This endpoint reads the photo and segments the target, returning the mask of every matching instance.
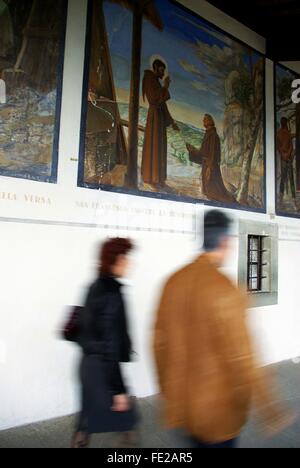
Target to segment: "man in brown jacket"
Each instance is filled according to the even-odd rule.
[[[167,426],[171,428],[180,427],[186,430],[201,448],[233,448],[247,420],[252,400],[256,396],[258,406],[270,425],[278,429],[286,424],[285,417],[274,404],[262,372],[255,364],[251,343],[246,324],[247,299],[245,295],[226,277],[219,270],[230,251],[230,241],[229,237],[230,219],[220,211],[214,210],[206,214],[204,222],[204,253],[195,261],[172,276],[165,286],[157,316],[155,328],[155,355]]]

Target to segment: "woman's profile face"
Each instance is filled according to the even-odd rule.
[[[118,277],[123,278],[128,276],[131,265],[131,260],[129,255],[119,255],[115,264],[113,268],[113,272],[114,276]]]

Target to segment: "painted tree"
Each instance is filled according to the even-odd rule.
[[[248,205],[249,185],[253,159],[260,132],[263,127],[264,100],[263,95],[264,90],[263,83],[263,69],[264,63],[261,59],[251,71],[248,84],[245,86],[241,85],[242,93],[244,100],[244,106],[249,110],[251,117],[251,124],[249,138],[246,143],[245,152],[242,167],[240,184],[237,195],[237,201],[244,205]]]
[[[62,31],[64,12],[66,4],[65,0],[58,0],[54,2],[51,0],[5,0],[6,6],[6,10],[1,11],[7,12],[6,19],[6,28],[0,30],[0,44],[2,40],[2,34],[6,33],[6,57],[7,62],[4,70],[2,67],[2,78],[8,81],[9,87],[13,89],[25,82],[39,91],[43,93],[48,93],[56,88],[57,78],[57,68],[60,52],[60,43],[62,35]],[[10,17],[10,24],[8,21]]]
[[[3,68],[2,62],[6,64],[7,60],[14,46],[14,33],[13,24],[8,4],[8,1],[0,0],[0,68]]]

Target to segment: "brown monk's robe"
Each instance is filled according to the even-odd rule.
[[[173,120],[168,110],[166,103],[170,98],[169,90],[162,86],[158,78],[152,71],[146,69],[143,81],[143,96],[146,97],[149,103],[149,108],[145,132],[142,161],[142,177],[144,182],[150,184],[164,184],[167,178],[167,127],[173,124]]]
[[[221,158],[221,147],[220,140],[215,127],[207,129],[201,148],[191,150],[190,154],[193,160],[197,160],[202,163],[202,190],[204,195],[210,200],[228,203],[236,203],[236,200],[232,194],[228,192],[224,184],[220,168]]]

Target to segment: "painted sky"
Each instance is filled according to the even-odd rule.
[[[276,68],[277,92],[278,90],[278,87],[281,81],[284,80],[289,80],[291,84],[291,98],[290,107],[297,107],[292,102],[292,82],[299,77],[298,76],[298,75],[292,71],[289,70],[284,67],[277,65]],[[280,100],[278,94],[278,92],[277,94],[277,102],[278,104]]]
[[[277,81],[284,79],[288,79],[292,82],[294,79],[298,78],[298,75],[295,73],[291,71],[286,68],[279,65],[277,65],[276,68],[276,73]]]
[[[211,113],[219,123],[223,120],[224,108],[224,76],[222,72],[226,73],[226,67],[230,67],[234,54],[238,53],[245,67],[249,66],[249,49],[241,45],[220,32],[198,17],[190,13],[168,0],[158,0],[156,4],[165,28],[162,33],[148,21],[144,19],[143,31],[142,66],[141,73],[143,77],[144,70],[150,68],[149,60],[152,55],[157,54],[161,55],[168,64],[169,72],[172,81],[170,90],[172,100],[169,105],[177,112],[174,117],[187,123],[194,123],[199,113],[199,124],[203,113]],[[116,4],[104,1],[106,23],[113,64],[113,71],[117,88],[129,90],[130,82],[132,23],[132,16],[131,12]],[[259,55],[255,54],[251,57],[254,63],[259,59]],[[191,122],[187,122],[189,110],[193,116]],[[185,109],[181,118],[180,113],[181,107]]]

